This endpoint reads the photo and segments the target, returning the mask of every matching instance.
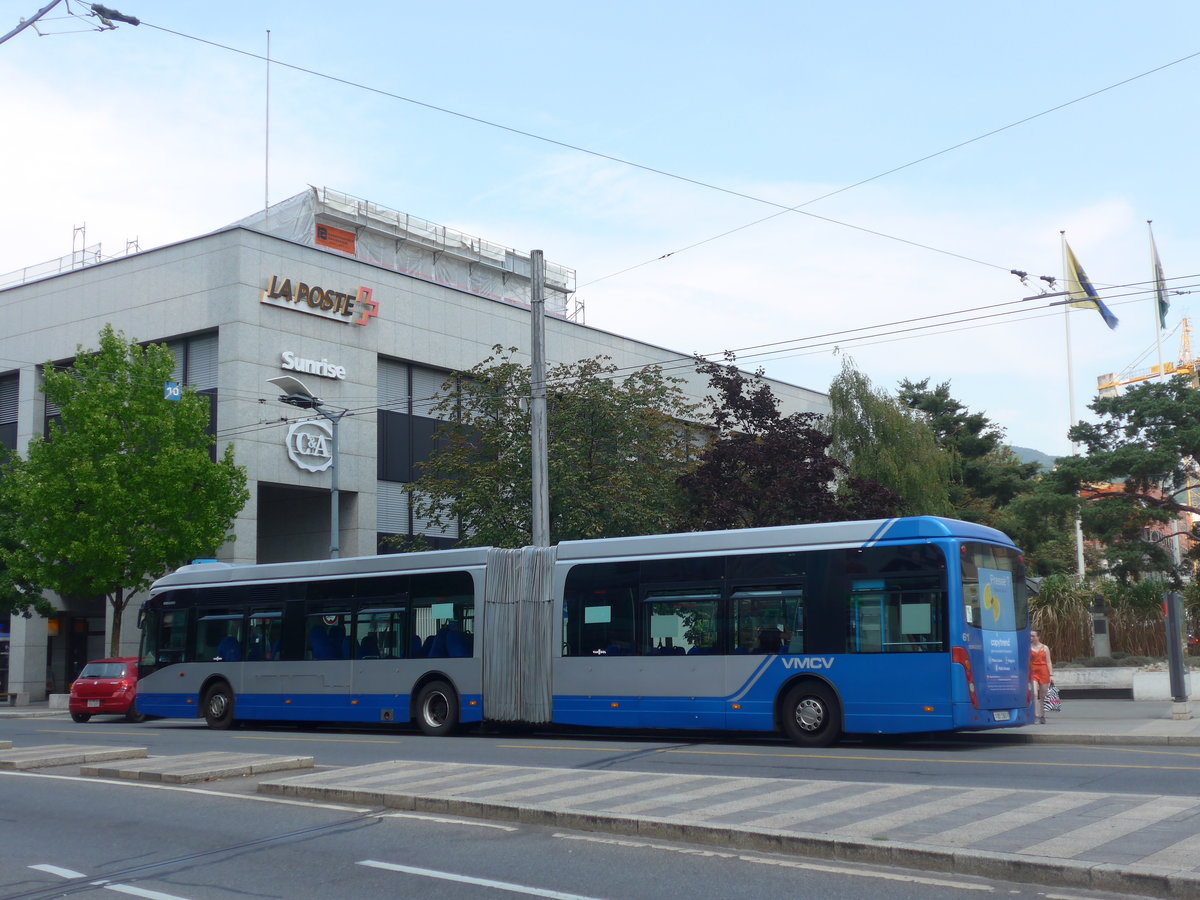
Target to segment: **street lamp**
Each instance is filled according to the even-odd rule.
[[[340,555],[340,539],[338,457],[339,452],[338,427],[340,421],[349,411],[341,408],[336,412],[331,412],[324,402],[313,394],[299,379],[289,375],[285,375],[267,380],[283,392],[278,399],[282,402],[299,408],[313,411],[331,423],[331,495],[330,558],[337,559]]]

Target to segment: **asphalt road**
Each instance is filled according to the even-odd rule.
[[[451,900],[533,896],[572,900],[687,900],[710,897],[734,900],[797,896],[841,900],[886,896],[891,900],[943,900],[973,896],[1101,898],[1097,892],[1046,889],[949,874],[930,874],[656,841],[362,808],[294,802],[207,790],[106,782],[52,774],[0,772],[0,820],[6,840],[0,859],[0,895],[8,900],[129,895],[159,900],[216,900],[234,897],[283,898],[379,898],[410,897]]]
[[[725,735],[510,732],[471,732],[452,738],[427,738],[408,728],[370,729],[247,727],[219,733],[185,720],[156,720],[137,725],[100,717],[79,725],[65,717],[0,720],[0,737],[20,746],[70,742],[146,747],[152,756],[214,750],[263,753],[300,753],[313,756],[318,766],[352,766],[387,760],[417,760],[629,771],[880,782],[891,784],[1094,791],[1195,796],[1200,779],[1200,747],[1007,744],[967,736],[931,741],[845,743],[828,749],[804,750],[781,740],[749,736],[735,741]]]

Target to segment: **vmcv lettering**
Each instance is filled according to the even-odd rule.
[[[785,656],[781,658],[785,669],[809,670],[826,669],[831,669],[834,662],[834,657],[789,657]]]

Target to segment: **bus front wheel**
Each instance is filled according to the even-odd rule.
[[[234,701],[233,689],[226,682],[219,682],[212,685],[205,694],[202,704],[202,711],[208,727],[215,730],[227,730],[233,725]]]
[[[781,711],[782,726],[786,735],[796,744],[809,747],[822,747],[829,746],[837,741],[841,734],[839,706],[831,691],[823,685],[812,683],[804,683],[791,688],[785,696]]]
[[[452,734],[457,728],[459,717],[458,700],[455,690],[443,681],[432,681],[422,687],[417,696],[416,711],[417,725],[426,736],[444,736]]]

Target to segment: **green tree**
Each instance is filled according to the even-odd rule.
[[[1200,395],[1183,376],[1165,382],[1143,383],[1115,396],[1097,398],[1089,407],[1100,417],[1097,423],[1077,423],[1068,434],[1086,453],[1062,459],[1048,476],[1058,493],[1080,497],[1085,534],[1101,542],[1108,572],[1123,581],[1136,580],[1154,573],[1165,573],[1178,585],[1181,571],[1173,562],[1173,535],[1187,530],[1176,526],[1181,514],[1200,513],[1200,509],[1188,499],[1196,481],[1195,460],[1200,458]],[[1147,534],[1160,534],[1164,537],[1147,540]]]
[[[659,533],[673,529],[679,518],[683,496],[676,482],[688,466],[693,441],[691,429],[682,423],[695,416],[679,386],[681,380],[664,376],[660,368],[652,365],[622,377],[607,357],[597,357],[547,368],[547,408],[550,533],[552,541]],[[437,411],[447,421],[436,433],[438,448],[421,467],[421,477],[407,487],[415,514],[429,519],[436,528],[461,522],[462,543],[473,546],[520,547],[531,541],[530,368],[513,360],[516,349],[496,345],[491,357],[449,380]]]
[[[33,440],[24,459],[13,459],[0,483],[0,504],[12,508],[22,541],[6,559],[15,576],[65,595],[104,596],[114,610],[110,652],[118,654],[122,617],[131,596],[164,572],[195,557],[213,555],[225,541],[234,517],[248,498],[245,471],[235,464],[231,445],[216,462],[209,456],[214,439],[206,433],[210,401],[186,389],[178,403],[163,399],[164,384],[170,380],[175,361],[164,344],[141,346],[105,325],[95,353],[79,348],[76,362],[64,371],[45,366],[43,389],[47,399],[61,408],[61,422],[52,424],[46,440]]]
[[[830,388],[832,411],[830,419],[833,454],[847,465],[852,476],[882,484],[900,497],[899,513],[905,515],[953,515],[954,509],[950,500],[951,461],[948,454],[939,447],[931,429],[916,412],[886,392],[873,387],[869,378],[857,370],[848,358]]]
[[[1021,494],[996,512],[991,524],[1010,536],[1024,554],[1028,573],[1033,576],[1068,575],[1075,578],[1077,567],[1075,529],[1075,516],[1078,509],[1077,499],[1072,494],[1064,494],[1049,477],[1043,476],[1033,482],[1030,490]]]
[[[1004,441],[1004,430],[983,414],[970,411],[950,395],[950,383],[946,381],[930,389],[928,379],[915,382],[905,379],[900,384],[898,399],[902,404],[921,413],[932,431],[937,443],[948,455],[950,468],[948,497],[957,517],[997,527],[1001,510],[1019,496],[1032,490],[1039,468],[1036,463],[1022,463]]]
[[[53,614],[53,607],[42,595],[41,589],[34,583],[12,571],[6,561],[21,547],[20,530],[14,510],[7,504],[0,504],[0,617],[11,615],[20,615],[30,618],[34,612],[46,618]],[[8,461],[7,456],[0,458],[0,472]]]
[[[697,371],[709,378],[714,432],[695,469],[680,480],[690,499],[688,526],[697,529],[742,528],[894,516],[899,497],[875,483],[849,476],[846,468],[829,454],[831,440],[817,414],[798,412],[782,416],[777,399],[758,371],[751,377],[734,366],[735,356],[728,352],[725,364],[697,359]]]

